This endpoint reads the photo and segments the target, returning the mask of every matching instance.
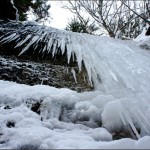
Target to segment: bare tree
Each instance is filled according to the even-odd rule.
[[[145,21],[149,23],[148,18],[150,14],[150,4],[149,0],[134,1],[128,0],[80,0],[76,0],[74,1],[68,0],[69,4],[69,5],[65,7],[77,15],[80,20],[84,20],[83,11],[84,11],[94,19],[99,26],[105,28],[105,29],[111,37],[118,37],[122,38],[124,37],[128,38],[132,38],[136,37],[140,33],[142,29],[142,24],[143,26]]]

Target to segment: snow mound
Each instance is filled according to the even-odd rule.
[[[31,148],[36,149],[38,148],[43,149],[68,148],[79,149],[93,148],[97,149],[104,148],[149,148],[150,146],[148,140],[150,140],[149,134],[150,128],[150,117],[149,113],[150,109],[149,100],[140,94],[138,96],[130,98],[117,98],[112,95],[108,95],[97,91],[80,93],[67,89],[59,89],[52,87],[40,85],[31,86],[0,80],[0,122],[1,126],[0,131],[0,148],[8,148],[19,149],[24,148],[26,149]],[[118,131],[127,126],[128,126],[134,136],[139,138],[139,140],[125,139],[114,141],[112,141],[112,136],[115,130]],[[38,102],[40,105],[39,109],[36,113],[33,108]]]

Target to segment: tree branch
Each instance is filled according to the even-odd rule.
[[[125,6],[129,8],[129,10],[130,10],[134,13],[139,17],[144,20],[144,21],[150,25],[150,21],[139,14],[132,9],[131,10],[130,6],[128,6],[125,2],[124,4],[124,0],[121,0],[121,1]]]

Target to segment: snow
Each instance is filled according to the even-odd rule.
[[[146,30],[146,28],[144,28],[141,34],[135,39],[133,40],[138,43],[138,45],[144,48],[149,50],[150,48],[150,36],[146,36],[145,34]]]
[[[35,148],[46,149],[52,148],[53,149],[84,149],[88,148],[97,149],[104,148],[108,149],[109,148],[113,149],[117,148],[121,149],[132,148],[130,149],[145,148],[150,148],[150,143],[148,142],[150,139],[149,135],[141,125],[143,132],[139,140],[133,140],[128,138],[119,140],[112,141],[112,134],[114,130],[118,130],[125,125],[129,123],[136,126],[138,121],[131,110],[135,107],[144,113],[144,117],[150,120],[149,112],[150,108],[148,105],[144,106],[144,102],[140,101],[140,105],[133,105],[135,100],[124,99],[117,99],[111,95],[107,95],[98,91],[80,93],[67,89],[59,89],[52,87],[41,85],[30,86],[16,83],[12,82],[4,81],[0,80],[0,97],[1,101],[0,106],[0,122],[1,126],[0,131],[1,135],[0,140],[0,148],[11,148],[15,149],[31,147]],[[31,106],[37,102],[41,102],[40,115],[32,111],[31,110]],[[8,127],[9,122],[14,122],[14,127]],[[150,131],[149,125],[143,122],[146,127],[147,131]],[[5,106],[10,106],[11,109],[4,109]],[[102,126],[97,125],[102,122]],[[138,113],[139,119],[142,119]],[[135,128],[136,135],[138,133]]]
[[[40,85],[31,86],[0,80],[0,148],[26,149],[30,147],[36,149],[38,148],[43,149],[97,149],[103,148],[109,149],[150,149],[150,102],[149,98],[150,84],[150,55],[149,51],[140,48],[136,42],[130,41],[122,41],[118,39],[114,39],[107,37],[102,37],[64,31],[37,25],[30,23],[30,25],[25,24],[25,28],[22,32],[26,33],[26,37],[23,39],[19,39],[19,35],[16,31],[10,35],[9,33],[5,38],[1,39],[1,42],[8,43],[13,40],[18,40],[16,47],[23,47],[20,55],[29,50],[29,47],[33,46],[35,50],[38,43],[43,40],[45,41],[45,47],[39,51],[45,52],[46,51],[54,56],[58,53],[58,48],[60,48],[62,54],[67,50],[68,63],[70,63],[71,55],[75,54],[80,72],[82,69],[82,62],[84,62],[88,75],[90,83],[95,85],[95,91],[80,93],[64,88],[60,89],[48,86]],[[129,131],[133,139],[127,138],[117,140],[113,140],[113,133],[117,131],[122,131],[123,128]],[[38,103],[40,104],[39,110],[40,114],[31,111],[32,107]],[[71,70],[71,71],[76,82],[76,77],[75,70]],[[33,30],[36,34],[32,36],[27,32]],[[9,106],[12,109],[5,109]],[[147,41],[150,40],[148,36]]]

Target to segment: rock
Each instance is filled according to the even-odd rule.
[[[6,125],[9,129],[10,128],[15,127],[15,122],[7,122]]]
[[[146,36],[150,36],[150,25],[145,34]]]
[[[40,84],[52,86],[59,88],[69,88],[78,92],[89,91],[93,89],[93,87],[89,85],[88,81],[85,82],[85,80],[84,75],[86,78],[87,74],[84,70],[79,73],[78,71],[78,67],[76,66],[72,67],[68,66],[60,65],[56,65],[53,63],[48,63],[38,62],[27,60],[19,59],[15,57],[7,56],[1,56],[0,59],[0,63],[4,64],[2,65],[0,65],[0,79],[3,80],[13,81],[19,83],[23,84],[32,85]],[[74,69],[76,73],[77,83],[75,80],[71,71],[72,68],[75,68]]]
[[[136,140],[137,140],[137,138],[134,132],[129,125],[125,125],[123,128],[119,129],[117,129],[119,130],[112,133],[113,140],[118,140],[124,138],[130,138]],[[136,129],[140,135],[141,130],[140,132],[140,129],[136,128]]]
[[[126,131],[119,131],[112,134],[113,137],[113,140],[118,140],[124,138],[131,138],[132,140],[132,137],[130,133]]]
[[[10,80],[10,76],[6,73],[2,73],[1,76],[2,79],[6,80]]]
[[[10,109],[12,108],[8,105],[7,105],[3,108],[6,109]]]
[[[40,114],[40,109],[41,103],[38,102],[34,104],[33,103],[31,109],[32,111],[38,113],[36,114]]]

